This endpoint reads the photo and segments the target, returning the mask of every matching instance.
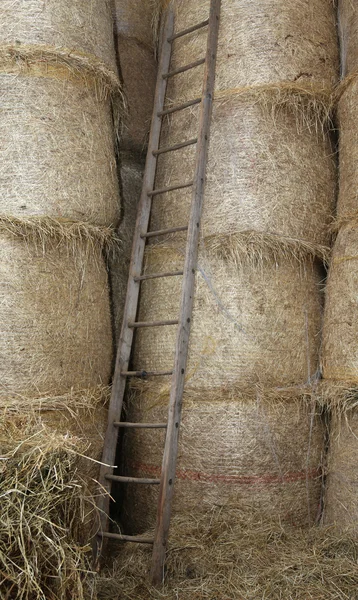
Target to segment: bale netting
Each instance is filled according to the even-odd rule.
[[[282,246],[290,247],[293,253],[300,243],[304,243],[309,254],[323,256],[330,241],[329,227],[335,200],[336,167],[328,132],[301,112],[278,90],[274,107],[251,94],[232,92],[217,95],[213,113],[202,225],[202,236],[224,254],[229,254],[245,244],[245,238],[251,232],[262,235],[261,246],[278,246],[278,237]],[[186,188],[157,196],[153,202],[151,229],[156,230],[171,228],[173,224],[184,225],[188,222],[192,189]],[[195,166],[195,145],[174,152],[159,156],[156,186],[160,188],[191,181]],[[167,146],[196,137],[198,127],[198,108],[174,114],[163,131],[161,145]]]
[[[120,36],[118,37],[118,51],[123,89],[128,105],[127,113],[124,119],[121,140],[121,149],[134,150],[138,152],[143,152],[147,144],[151,121],[157,72],[157,65],[154,55],[154,51],[132,39]]]
[[[334,2],[325,0],[261,0],[256,2],[227,1],[222,3],[216,76],[216,90],[224,90],[230,88],[276,84],[291,84],[293,89],[298,84],[305,90],[313,91],[319,96],[326,97],[339,77],[339,57],[336,24],[336,14]],[[205,55],[207,32],[205,28],[190,35],[176,40],[173,55],[173,68],[188,64]],[[177,0],[174,4],[176,11],[176,30],[182,30],[207,18],[209,13],[210,0]],[[201,91],[203,67],[173,78],[170,88],[177,97],[180,93],[188,94],[187,100],[196,97]]]
[[[121,219],[118,231],[118,235],[121,246],[121,252],[113,253],[110,260],[110,275],[111,287],[112,309],[114,321],[115,335],[115,339],[118,340],[122,323],[122,318],[127,286],[133,237],[137,214],[137,207],[141,193],[144,166],[142,162],[137,156],[127,152],[120,152],[120,175],[121,187],[122,209]]]
[[[357,492],[358,470],[357,464],[358,446],[358,412],[357,407],[346,410],[340,410],[338,406],[332,413],[330,429],[330,445],[328,458],[324,518],[325,523],[333,525],[340,531],[348,530],[356,535],[358,534],[358,496]]]
[[[1,12],[0,35],[1,44],[14,52],[23,50],[37,55],[39,60],[43,52],[50,51],[57,55],[60,63],[62,57],[71,65],[72,59],[80,65],[92,65],[95,70],[108,71],[107,77],[111,78],[117,71],[113,37],[113,21],[110,0],[63,0],[59,1],[33,0],[29,3],[22,0],[2,3]]]
[[[107,274],[100,248],[77,243],[75,253],[65,244],[45,247],[2,229],[0,237],[1,254],[0,273],[2,303],[0,308],[1,334],[0,349],[1,397],[23,395],[33,397],[66,393],[73,388],[80,389],[108,383],[112,365],[112,341]]]
[[[0,73],[2,96],[2,109],[0,113],[0,134],[3,166],[0,176],[0,212],[20,218],[39,215],[83,221],[98,225],[110,225],[117,223],[119,212],[119,197],[114,145],[113,122],[109,103],[98,98],[94,87],[75,77],[61,76],[57,70],[50,72],[45,68],[26,73],[16,66],[13,73]]]
[[[108,388],[99,386],[91,390],[83,390],[58,397],[29,399],[18,397],[10,404],[1,400],[0,439],[1,464],[0,479],[0,494],[2,499],[0,537],[0,554],[1,590],[3,597],[21,600],[44,600],[49,598],[83,600],[88,597],[91,586],[91,537],[98,528],[99,520],[95,505],[96,497],[101,491],[95,481],[98,475],[100,454],[106,419],[105,403],[108,399]]]
[[[248,511],[255,508],[297,525],[312,524],[318,516],[321,490],[321,465],[324,436],[323,427],[314,404],[296,390],[282,392],[272,390],[268,392],[252,389],[248,391],[202,389],[196,392],[187,387],[184,393],[184,399],[173,509],[174,515],[203,515],[215,506],[222,506],[223,513],[231,508],[246,507]],[[149,434],[136,431],[127,433],[124,441],[125,471],[127,475],[157,477],[161,470],[164,436],[160,431]],[[152,526],[155,520],[157,489],[142,490],[129,485],[125,492],[123,525],[133,532],[143,531]],[[145,382],[128,400],[127,415],[131,421],[160,422],[167,417],[169,395],[147,394]]]
[[[148,578],[151,561],[151,547],[143,544],[120,545],[114,542],[111,548],[112,559],[97,582],[98,600],[111,600],[121,598],[128,600],[146,600],[159,597],[163,600],[242,600],[332,600],[355,599],[358,582],[358,544],[349,534],[337,536],[330,527],[315,527],[303,529],[284,524],[272,514],[264,515],[259,511],[248,512],[240,508],[223,511],[221,507],[214,507],[210,512],[200,517],[189,513],[171,519],[169,547],[166,557],[165,580],[158,597],[158,589],[151,586]]]
[[[135,39],[138,42],[145,45],[153,51],[155,41],[154,37],[155,25],[155,19],[157,16],[157,0],[141,0],[139,3],[138,0],[115,0],[115,13],[116,29],[119,36]]]
[[[323,328],[322,357],[323,373],[324,379],[343,381],[353,383],[358,383],[358,353],[357,349],[358,321],[357,291],[358,281],[357,263],[358,259],[358,229],[353,226],[346,225],[339,232],[335,243],[326,289],[326,301]]]
[[[196,288],[186,381],[192,388],[217,388],[222,386],[260,384],[265,386],[307,384],[316,371],[321,321],[321,301],[319,287],[321,274],[317,266],[309,261],[300,269],[289,261],[246,269],[202,250],[198,260]],[[163,371],[171,370],[173,365],[176,331],[176,326],[141,328],[136,335],[133,360],[133,369]],[[179,313],[181,277],[171,277],[143,281],[138,321],[175,320]],[[183,267],[184,253],[169,247],[149,247],[147,254],[145,272],[154,273],[179,271]]]
[[[358,199],[357,195],[358,179],[358,170],[357,166],[358,154],[358,128],[357,124],[358,114],[357,102],[358,90],[358,78],[352,78],[347,86],[343,81],[344,88],[338,102],[337,111],[340,137],[339,154],[339,193],[337,211],[338,225],[345,222],[352,223],[352,221],[358,222]]]
[[[343,77],[354,74],[358,72],[358,43],[357,39],[358,27],[358,10],[353,0],[338,0],[338,19],[340,40],[341,60],[341,73]]]

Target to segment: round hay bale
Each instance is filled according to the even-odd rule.
[[[358,170],[357,166],[358,154],[358,127],[357,123],[358,117],[357,97],[358,93],[358,80],[352,80],[347,88],[343,93],[338,104],[338,118],[340,139],[339,140],[339,193],[337,209],[337,213],[338,223],[346,222],[358,221],[358,200],[357,196],[358,180]]]
[[[115,0],[115,14],[116,28],[118,35],[122,37],[133,38],[142,44],[144,44],[153,50],[154,42],[154,21],[156,9],[155,4],[157,0],[141,0],[138,4],[138,0]]]
[[[137,214],[137,206],[141,193],[144,166],[140,160],[131,154],[122,152],[120,156],[120,172],[122,207],[121,221],[118,232],[121,244],[121,249],[120,253],[116,252],[110,258],[110,274],[112,306],[115,334],[115,340],[118,340],[122,323],[122,318],[127,288],[129,267],[131,254],[133,237]]]
[[[336,10],[333,2],[325,0],[261,0],[253,2],[228,1],[222,3],[216,75],[216,89],[223,90],[232,88],[273,84],[286,84],[294,88],[299,85],[304,95],[305,90],[315,90],[318,95],[331,89],[339,77],[339,56],[336,23]],[[205,29],[179,39],[175,43],[173,58],[173,68],[187,64],[205,55],[207,33]],[[175,27],[177,31],[184,29],[207,18],[209,13],[210,0],[178,0],[175,4],[176,12],[176,22]],[[201,93],[203,67],[173,78],[169,88],[176,91],[176,96],[185,96],[188,100]]]
[[[358,70],[358,42],[357,38],[358,30],[358,9],[353,0],[338,0],[338,20],[340,39],[341,65],[341,71],[342,77],[353,73]]]
[[[314,407],[294,391],[291,395],[269,394],[252,391],[248,394],[222,391],[215,396],[210,389],[202,388],[196,397],[187,392],[184,399],[174,497],[173,515],[198,515],[208,513],[215,505],[225,509],[238,507],[251,511],[254,507],[267,514],[301,525],[315,522],[318,513],[321,489],[320,470],[324,448],[324,429]],[[126,459],[125,471],[127,475],[158,477],[160,473],[164,442],[164,432],[143,432],[138,430],[126,433],[123,455]],[[126,485],[124,522],[130,531],[138,533],[152,527],[155,521],[157,491],[154,485],[147,489]],[[128,400],[128,419],[149,422],[165,421],[167,417],[168,397],[147,398],[145,387]]]
[[[286,242],[294,248],[299,240],[306,243],[313,253],[321,253],[320,246],[329,244],[330,236],[328,227],[335,200],[336,167],[329,137],[321,128],[315,130],[312,124],[304,120],[299,122],[295,110],[285,104],[272,111],[268,107],[250,97],[230,94],[217,99],[214,105],[202,224],[202,234],[208,243],[209,236],[215,236],[215,243],[227,250],[243,243],[243,233],[252,231],[264,235],[273,244],[277,243],[277,236],[286,237]],[[153,202],[151,230],[156,230],[187,224],[190,210],[191,187],[158,196]],[[195,145],[159,157],[156,187],[164,187],[191,180],[195,164]],[[197,136],[197,109],[176,114],[163,131],[161,145],[168,146]]]
[[[115,224],[119,214],[119,198],[114,146],[113,124],[109,102],[99,101],[94,87],[75,78],[60,77],[57,71],[50,73],[46,70],[24,77],[18,69],[11,74],[0,73],[1,88],[0,139],[3,167],[0,174],[0,212],[19,217],[42,215],[104,225]]]
[[[356,409],[342,413],[337,410],[333,412],[330,431],[330,445],[328,461],[324,519],[325,523],[334,525],[340,530],[348,529],[357,534],[358,530],[358,496],[357,492],[358,472],[357,456],[358,452],[358,411]]]
[[[70,64],[74,57],[91,60],[98,59],[116,74],[117,70],[113,37],[113,22],[111,8],[111,0],[41,0],[10,0],[2,3],[1,10],[0,35],[1,44],[13,45],[18,49],[22,47],[28,50],[29,54],[37,50],[39,58],[42,51],[52,48],[55,53],[62,54]]]
[[[118,39],[118,50],[123,88],[128,104],[128,111],[124,118],[123,129],[121,140],[121,148],[143,152],[147,144],[149,134],[152,115],[157,72],[157,66],[153,51],[133,40],[120,36]]]
[[[320,270],[309,262],[301,268],[289,261],[247,269],[239,267],[233,262],[224,260],[203,250],[199,256],[197,278],[186,381],[190,387],[210,389],[231,386],[246,386],[259,383],[265,386],[305,384],[310,381],[318,366],[317,362],[321,321]],[[132,368],[149,371],[170,371],[173,365],[176,331],[176,326],[141,328],[136,333]],[[143,281],[138,321],[172,320],[178,318],[180,301],[181,277],[172,277]],[[145,273],[173,272],[182,269],[184,261],[184,252],[168,247],[150,247],[147,253]]]
[[[339,380],[354,383],[358,382],[358,351],[357,347],[358,325],[358,301],[357,297],[358,279],[357,263],[358,259],[358,230],[353,227],[347,226],[340,230],[335,243],[326,289],[326,300],[323,327],[322,355],[323,375],[325,379]]]
[[[22,395],[33,397],[47,394],[52,396],[67,392],[72,389],[80,389],[108,383],[112,365],[112,341],[107,274],[100,250],[83,246],[78,241],[74,254],[67,248],[55,243],[52,248],[43,248],[2,231],[0,238],[2,260],[0,264],[1,297],[0,310],[1,331],[0,352],[1,359],[0,376],[1,382],[0,397]]]

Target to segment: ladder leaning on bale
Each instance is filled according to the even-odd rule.
[[[95,543],[95,561],[100,557],[104,538],[153,544],[151,579],[155,585],[163,579],[165,554],[169,529],[178,447],[178,441],[193,303],[200,223],[205,182],[215,77],[215,71],[221,0],[211,0],[209,19],[180,32],[174,33],[174,10],[170,4],[167,14],[163,36],[151,129],[142,190],[135,230],[124,314],[116,362],[100,476],[99,481],[108,494],[101,496],[98,502],[101,524]],[[159,494],[156,525],[154,539],[108,532],[110,495],[113,482],[159,485]],[[166,428],[166,435],[160,480],[124,477],[113,474],[119,428]],[[129,423],[120,421],[127,378],[132,377],[144,378],[165,375],[172,376],[171,390],[167,423]],[[138,327],[169,326],[178,325],[173,371],[162,372],[128,371],[134,331]],[[136,322],[141,282],[152,278],[183,276],[180,312],[178,320],[151,322]],[[149,238],[173,233],[187,230],[186,254],[184,270],[179,272],[142,275],[146,242]],[[156,196],[173,190],[192,187],[192,201],[189,221],[187,225],[159,231],[148,231],[152,202]],[[194,177],[192,181],[161,189],[155,189],[157,159],[160,154],[173,151],[196,143],[196,158]],[[200,104],[200,112],[197,138],[168,147],[159,148],[162,121],[163,117],[196,104]],[[167,79],[205,63],[205,70],[202,96],[177,106],[165,108]],[[170,71],[173,40],[208,26],[208,37],[206,57],[174,70]]]

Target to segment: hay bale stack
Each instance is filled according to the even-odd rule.
[[[320,493],[320,471],[323,449],[322,425],[313,405],[295,391],[286,393],[272,390],[268,392],[252,391],[237,393],[223,389],[215,393],[212,389],[201,388],[197,395],[189,390],[185,393],[174,505],[175,516],[184,518],[186,514],[199,518],[215,506],[220,506],[226,512],[229,508],[258,509],[264,514],[273,514],[284,521],[302,525],[315,521],[319,509]],[[156,477],[160,475],[164,436],[159,431],[151,437],[141,432],[128,434],[126,442],[129,451],[123,452],[127,457],[127,472],[140,476],[148,475]],[[126,504],[131,531],[143,531],[152,526],[155,517],[157,490],[139,490],[133,486],[127,488]],[[147,394],[145,383],[141,390],[133,393],[128,407],[129,419],[146,418],[155,423],[166,417],[168,397],[167,393],[156,399]]]
[[[321,325],[321,305],[318,286],[322,275],[317,267],[309,262],[300,269],[297,264],[281,260],[280,264],[269,264],[264,267],[239,266],[203,250],[198,258],[198,269],[186,386],[197,389],[205,389],[235,386],[245,388],[251,385],[261,384],[265,386],[288,385],[303,385],[309,383],[318,366],[319,333]],[[173,365],[176,334],[176,327],[168,327],[164,330],[158,327],[139,330],[136,335],[133,363],[134,369],[157,370],[161,371],[170,370]],[[174,320],[179,312],[181,280],[177,277],[143,281],[138,321]],[[183,268],[184,254],[170,247],[148,247],[146,269],[147,273],[174,272]]]
[[[358,495],[357,491],[358,473],[357,463],[358,443],[358,413],[355,407],[343,412],[338,408],[333,411],[330,429],[330,447],[327,467],[328,471],[326,487],[325,509],[324,518],[326,523],[337,526],[340,530],[348,529],[352,533],[358,534]]]
[[[153,29],[152,25],[154,6],[153,0],[143,0],[139,3],[134,0],[115,0],[116,23],[119,61],[124,93],[126,97],[128,106],[128,113],[124,123],[121,144],[122,149],[143,153],[146,147],[151,121],[157,70],[155,54]]]

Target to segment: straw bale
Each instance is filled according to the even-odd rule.
[[[344,221],[351,222],[354,218],[357,222],[358,216],[358,198],[357,194],[358,182],[358,170],[357,166],[358,154],[358,127],[357,123],[358,117],[357,99],[358,93],[358,80],[352,79],[340,98],[338,104],[338,120],[340,136],[340,145],[339,164],[340,168],[339,177],[339,194],[337,210],[337,217],[340,222]]]
[[[42,215],[88,222],[99,225],[116,224],[119,212],[119,198],[114,146],[113,124],[109,102],[99,101],[92,86],[86,87],[68,79],[63,80],[55,76],[22,76],[18,73],[8,74],[1,73],[0,77],[2,94],[2,109],[0,113],[0,135],[1,155],[3,167],[0,176],[0,212],[19,217]]]
[[[123,91],[126,97],[128,105],[128,110],[123,125],[123,131],[121,139],[121,148],[143,152],[146,146],[148,139],[152,114],[157,72],[157,66],[153,51],[140,44],[135,40],[120,36],[118,39],[118,52],[120,64],[120,68],[123,85]]]
[[[0,311],[1,332],[0,351],[1,358],[0,377],[1,381],[0,396],[5,397],[21,394],[31,397],[62,394],[72,389],[79,389],[108,383],[111,372],[112,350],[112,340],[106,267],[99,249],[81,249],[78,243],[75,256],[65,245],[44,249],[11,234],[1,231],[0,242],[2,259],[0,265],[1,296]]]
[[[244,237],[253,232],[265,236],[266,244],[276,245],[282,237],[282,246],[289,244],[292,250],[304,241],[308,253],[322,255],[330,241],[329,224],[335,200],[335,162],[329,137],[321,126],[316,127],[310,120],[300,118],[296,111],[279,91],[275,108],[246,94],[230,93],[217,97],[214,106],[202,224],[202,235],[208,243],[211,236],[217,247],[221,246],[224,254],[247,247]],[[158,196],[153,203],[151,228],[155,230],[169,228],[176,224],[184,225],[188,222],[191,196],[191,187]],[[191,180],[195,164],[195,145],[159,157],[156,187],[164,187]],[[198,108],[175,114],[163,131],[161,145],[166,146],[196,137],[198,125]]]
[[[122,317],[127,287],[129,266],[131,254],[133,237],[137,213],[137,206],[141,193],[144,166],[141,160],[136,156],[129,153],[122,152],[120,155],[120,169],[122,209],[121,221],[118,232],[121,244],[121,253],[115,253],[110,260],[110,273],[112,305],[115,333],[115,340],[119,339],[120,330],[122,323]]]
[[[110,0],[62,0],[4,0],[1,4],[0,41],[2,45],[31,46],[40,50],[51,46],[54,50],[65,51],[69,59],[73,57],[98,59],[115,73],[117,69],[113,38],[113,23]]]
[[[321,488],[320,470],[324,443],[323,427],[314,405],[296,390],[290,394],[270,393],[266,399],[265,392],[254,392],[235,394],[235,390],[222,390],[213,395],[211,390],[202,388],[199,393],[192,395],[189,390],[184,393],[183,410],[173,509],[174,515],[190,514],[199,518],[215,506],[226,508],[252,507],[297,525],[313,523],[318,516]],[[126,475],[158,477],[161,469],[164,439],[163,431],[143,432],[138,430],[126,433],[123,452]],[[131,532],[143,532],[155,523],[157,490],[152,486],[149,491],[126,484],[124,506],[124,526]],[[141,391],[134,393],[128,402],[127,413],[128,420],[148,422],[161,422],[167,418],[168,397],[147,395],[145,384]]]
[[[341,63],[341,72],[342,78],[358,71],[358,43],[357,39],[358,27],[358,9],[353,0],[338,0],[338,19],[340,43]]]
[[[306,90],[315,90],[318,94],[324,90],[330,90],[339,78],[339,57],[336,24],[336,14],[334,3],[329,0],[296,0],[292,1],[260,0],[253,2],[227,1],[222,3],[216,76],[216,89],[223,90],[238,87],[257,86],[269,84],[292,83],[293,88],[298,82]],[[185,65],[205,55],[207,32],[206,28],[176,41],[173,56],[173,68]],[[209,13],[210,0],[177,0],[174,4],[176,11],[176,30],[181,30],[207,18]],[[172,79],[170,89],[174,91],[173,96],[184,93],[187,99],[196,97],[201,91],[202,67]]]
[[[153,20],[156,12],[156,0],[141,0],[139,3],[138,0],[115,0],[115,14],[116,28],[118,35],[129,38],[133,38],[152,49],[154,45],[154,34],[153,30],[154,26]]]
[[[196,288],[187,373],[187,384],[196,388],[211,388],[234,385],[249,385],[257,383],[267,386],[304,384],[309,381],[316,371],[321,317],[321,303],[319,287],[320,273],[317,267],[309,262],[301,270],[287,261],[274,265],[245,269],[203,250],[199,256]],[[171,370],[175,346],[176,326],[141,328],[136,334],[133,361],[134,369],[157,370]],[[179,312],[181,281],[180,276],[143,281],[138,321],[168,320],[177,319]],[[147,253],[145,272],[154,273],[178,271],[183,267],[184,253],[168,247],[150,247]]]
[[[326,301],[323,325],[322,360],[324,378],[330,380],[339,380],[352,383],[358,383],[358,354],[357,350],[358,320],[357,292],[358,280],[357,266],[358,254],[358,230],[353,226],[347,225],[339,231],[335,244],[326,289]]]
[[[100,492],[93,478],[98,476],[100,455],[106,418],[105,403],[108,399],[108,388],[99,386],[95,389],[72,392],[61,397],[35,398],[16,398],[16,405],[8,406],[1,401],[0,438],[1,466],[0,491],[2,502],[0,537],[0,581],[3,598],[42,600],[46,598],[85,600],[90,587],[91,536],[98,526],[98,516],[95,509],[95,497]]]
[[[356,535],[358,534],[358,496],[357,492],[358,472],[357,460],[358,450],[358,412],[356,408],[343,412],[337,408],[332,414],[330,434],[330,444],[328,460],[324,519],[326,523],[336,526],[341,531],[347,529]]]
[[[219,507],[199,518],[188,513],[182,517],[174,518],[171,523],[169,547],[166,558],[165,583],[158,589],[151,586],[148,578],[152,549],[142,544],[119,545],[113,542],[111,559],[98,581],[98,600],[144,600],[160,598],[164,600],[323,600],[355,600],[358,581],[358,545],[349,534],[337,536],[329,527],[313,527],[308,530],[290,526],[279,521],[272,514],[264,515],[258,511],[247,512],[241,509],[224,510]]]

